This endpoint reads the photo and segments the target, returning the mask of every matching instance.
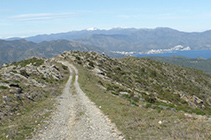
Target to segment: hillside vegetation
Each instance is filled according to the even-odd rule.
[[[69,74],[67,67],[57,62],[60,61],[67,61],[76,66],[79,72],[78,75],[80,87],[86,94],[116,125],[123,134],[126,139],[211,139],[211,127],[210,123],[211,107],[211,75],[205,73],[199,70],[192,69],[143,58],[128,57],[117,59],[113,59],[107,56],[99,54],[95,52],[88,52],[70,51],[59,55],[51,59],[42,59],[34,57],[26,60],[5,65],[0,68],[0,94],[2,98],[0,98],[0,139],[25,139],[31,138],[31,134],[41,127],[53,110],[54,106],[54,98],[60,94]],[[74,73],[73,82],[75,77]]]
[[[54,98],[60,94],[64,84],[69,76],[69,72],[66,66],[60,64],[56,62],[52,59],[44,59],[33,57],[26,60],[5,65],[0,68],[0,139],[25,139],[31,138],[31,134],[35,129],[40,127],[46,117],[52,112],[54,104]]]
[[[177,56],[174,56],[170,57],[146,57],[150,59],[159,61],[172,64],[179,65],[186,67],[198,69],[205,72],[206,73],[211,74],[211,59],[196,58],[194,59],[189,58],[185,57]]]
[[[59,58],[76,64],[80,72],[79,75],[79,81],[83,90],[97,105],[102,107],[102,109],[116,124],[119,129],[125,134],[127,139],[181,139],[210,138],[211,134],[209,132],[211,129],[211,125],[207,122],[211,121],[206,117],[210,115],[211,76],[201,71],[168,64],[142,58],[129,57],[118,59],[112,59],[94,52],[64,52]]]
[[[80,64],[86,66],[94,71],[101,77],[104,79],[108,79],[114,83],[112,84],[103,85],[108,89],[118,96],[122,92],[128,92],[127,96],[130,100],[134,102],[140,100],[136,97],[141,96],[145,100],[151,103],[162,103],[176,108],[183,107],[187,112],[189,109],[193,111],[199,111],[198,113],[205,112],[209,114],[210,107],[208,99],[211,93],[210,89],[211,87],[211,76],[202,72],[198,70],[185,68],[184,67],[172,65],[151,60],[142,58],[130,57],[123,58],[119,59],[113,59],[98,54],[86,53],[81,53],[73,52],[70,56],[74,57],[75,61]],[[61,55],[65,55],[65,53]]]

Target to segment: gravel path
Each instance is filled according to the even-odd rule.
[[[112,140],[123,139],[122,135],[110,121],[93,102],[92,103],[85,94],[80,88],[78,81],[78,73],[77,68],[67,62],[60,62],[65,65],[69,68],[71,72],[70,77],[64,88],[63,93],[59,98],[58,96],[58,102],[57,111],[53,113],[50,120],[48,125],[38,132],[38,134],[32,139],[43,139],[66,140]],[[73,84],[72,83],[73,71],[76,73],[75,80]]]

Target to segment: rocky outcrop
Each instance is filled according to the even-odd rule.
[[[51,77],[57,80],[61,79],[62,77],[61,73],[59,72],[59,68],[58,67],[54,65],[50,66],[46,65],[42,65],[38,67],[37,70],[38,72],[42,74],[45,78],[47,78],[51,76],[53,76]]]
[[[59,95],[58,87],[60,83],[64,80],[65,71],[68,73],[68,70],[64,70],[61,64],[57,63],[54,59],[42,59],[35,57],[33,57],[26,60],[20,62],[16,62],[12,64],[6,64],[0,68],[0,119],[6,119],[5,116],[11,115],[20,114],[20,108],[24,108],[28,103],[32,102],[36,102],[37,100],[41,100],[49,96]],[[54,92],[54,94],[51,93]]]

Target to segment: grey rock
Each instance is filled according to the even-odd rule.
[[[176,109],[175,108],[171,108],[171,112],[172,111],[176,112]]]
[[[158,107],[163,109],[167,109],[168,107],[167,106],[159,105]]]
[[[120,92],[121,95],[128,95],[130,93],[126,92]]]
[[[0,112],[0,119],[3,119],[4,117],[4,113],[2,112]]]
[[[3,100],[8,101],[11,99],[7,96],[3,96],[3,98],[2,96]]]
[[[9,91],[10,93],[17,94],[21,94],[23,90],[23,89],[18,86],[20,85],[16,85],[12,84],[9,86],[11,87]]]
[[[13,107],[9,105],[5,105],[5,108],[9,110],[13,109],[11,108]]]
[[[55,92],[53,92],[49,95],[53,96],[57,96],[58,94]]]
[[[60,78],[61,80],[62,76],[59,70],[59,68],[54,65],[52,66],[42,65],[38,67],[37,70],[38,72],[42,74],[45,78],[47,78],[51,76],[55,79],[59,80]]]

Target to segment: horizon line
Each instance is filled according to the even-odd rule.
[[[120,27],[105,28],[89,27],[91,28],[81,29],[76,30],[64,31],[59,32],[43,33],[38,33],[34,35],[24,36],[12,36],[2,37],[1,35],[0,39],[4,39],[2,40],[6,39],[7,41],[7,39],[18,38],[22,39],[26,38],[33,37],[41,35],[48,35],[59,34],[71,32],[78,32],[86,30],[87,31],[105,30],[120,29],[130,29],[145,30],[143,29],[147,30],[151,30],[160,29],[158,28],[163,29],[161,28],[166,29],[164,28],[174,30],[181,32],[190,33],[204,33],[202,32],[210,31],[211,29],[207,29],[202,31],[186,31],[173,28],[169,27],[153,27],[155,28],[151,27],[152,28],[148,27],[144,28],[128,27],[124,27],[120,26]]]

